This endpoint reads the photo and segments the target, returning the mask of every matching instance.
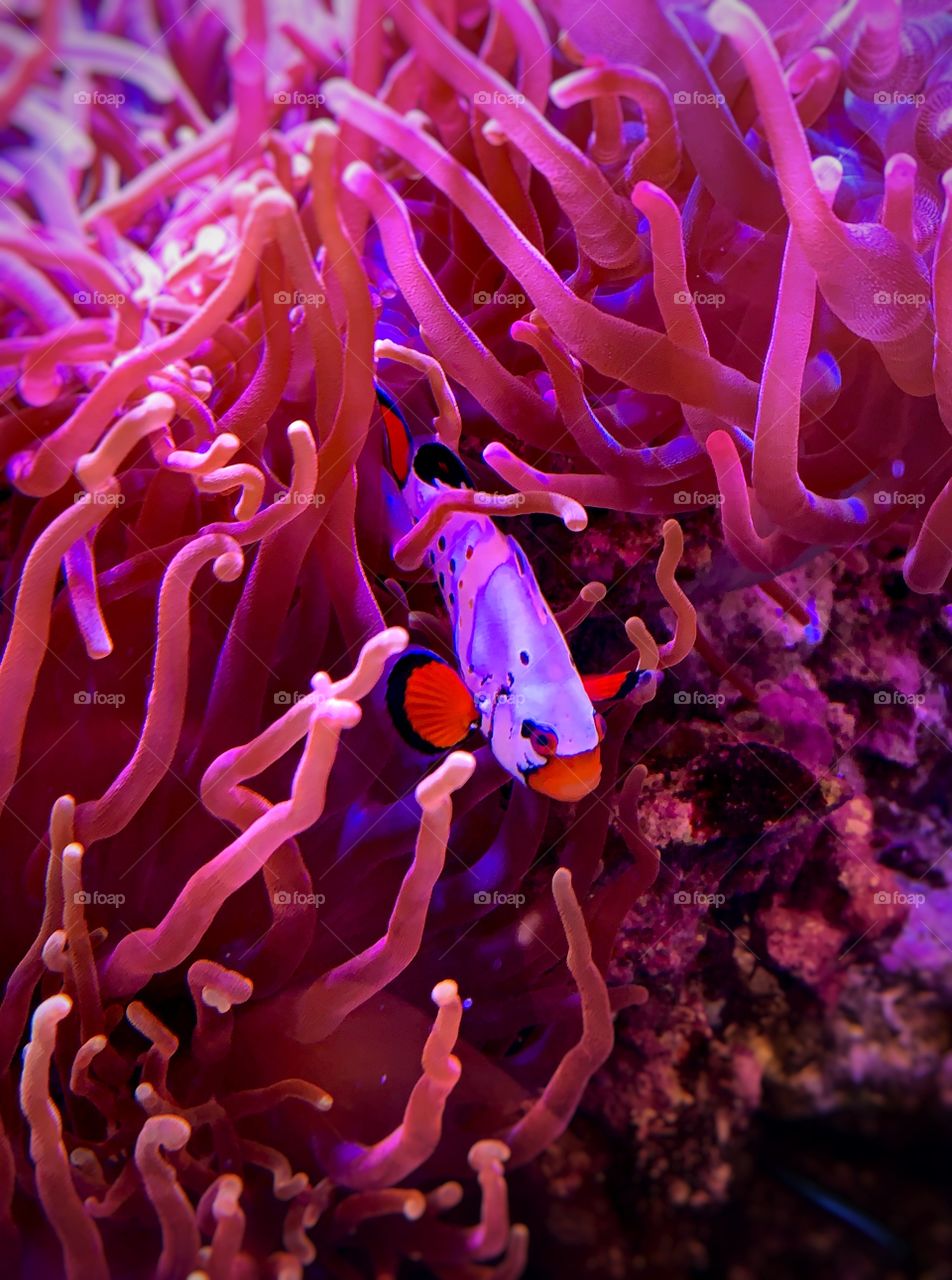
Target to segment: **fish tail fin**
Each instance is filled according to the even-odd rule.
[[[640,678],[644,673],[636,669],[621,671],[597,675],[586,675],[581,677],[583,686],[589,698],[593,702],[616,700],[624,697],[637,687]]]

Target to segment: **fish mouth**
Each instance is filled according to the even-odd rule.
[[[544,764],[525,773],[525,781],[530,788],[552,798],[565,802],[577,801],[590,793],[598,784],[601,774],[600,746],[597,745],[589,750],[570,756],[553,755]]]

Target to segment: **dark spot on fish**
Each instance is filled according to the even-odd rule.
[[[429,563],[434,566],[435,563],[435,554],[432,550],[429,553]]]
[[[455,573],[456,568],[455,559],[451,558],[449,562],[449,568],[451,573]]]
[[[473,555],[473,546],[467,546],[465,554],[467,559],[471,559]]]
[[[534,721],[528,719],[523,721],[521,728],[521,736],[530,739],[533,747],[540,755],[547,756],[554,754],[558,746],[558,736],[551,727],[540,725]]]
[[[527,666],[530,660],[528,652],[524,651],[520,651],[520,660],[522,664]]]
[[[454,592],[450,592],[448,598],[450,606],[453,606],[455,602],[455,597],[453,593]]]
[[[438,579],[441,590],[444,587],[445,579],[444,573],[440,571]]]
[[[441,535],[438,540],[438,547],[441,552],[445,551],[446,547],[446,541],[445,536]]]

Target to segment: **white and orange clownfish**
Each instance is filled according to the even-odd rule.
[[[582,678],[521,547],[486,514],[466,512],[449,514],[426,554],[426,561],[440,587],[452,627],[458,670],[431,651],[412,647],[392,667],[387,684],[387,706],[398,733],[415,749],[436,755],[457,746],[479,727],[503,768],[534,790],[561,801],[577,801],[597,787],[601,773],[600,747],[606,725],[591,701],[619,697],[636,683],[636,672]],[[377,395],[385,427],[390,469],[405,507],[404,523],[416,524],[442,491],[475,487],[460,457],[434,435],[414,438],[392,399],[378,386]]]

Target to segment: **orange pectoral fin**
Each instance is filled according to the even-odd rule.
[[[587,675],[581,676],[582,683],[586,693],[592,702],[604,701],[624,696],[632,690],[638,682],[638,671],[622,671],[598,675]]]
[[[396,728],[403,738],[417,750],[434,754],[456,747],[480,721],[473,697],[454,668],[429,650],[415,650],[404,654],[393,667],[387,683],[387,705]]]

